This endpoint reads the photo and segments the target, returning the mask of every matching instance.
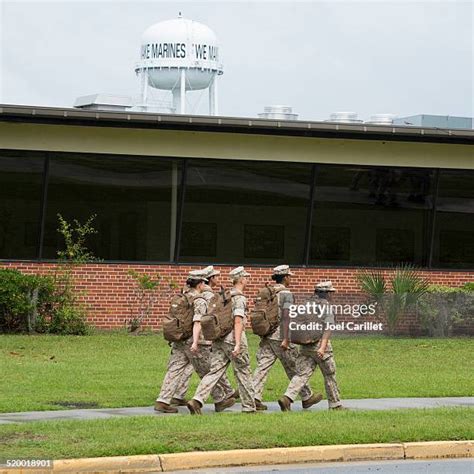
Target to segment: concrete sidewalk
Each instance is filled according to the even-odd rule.
[[[37,421],[60,420],[84,420],[131,416],[176,416],[180,414],[190,414],[186,407],[179,407],[179,414],[175,415],[164,414],[155,412],[152,406],[147,407],[117,408],[89,409],[80,409],[7,413],[0,414],[0,424],[23,423]],[[447,397],[443,398],[396,398],[362,399],[343,400],[344,406],[352,410],[380,410],[403,409],[435,408],[444,407],[474,407],[474,397]],[[280,408],[276,402],[265,402],[269,409],[263,413],[279,412]],[[311,408],[311,411],[327,410],[327,403],[324,399],[322,402]],[[239,413],[242,406],[238,403],[231,408],[223,413]],[[206,404],[202,411],[207,414],[214,414],[214,405]],[[292,407],[292,411],[302,411],[301,402],[297,401]]]

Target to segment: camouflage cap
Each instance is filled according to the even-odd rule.
[[[276,275],[293,275],[293,274],[290,270],[289,266],[287,265],[279,265],[273,269],[273,274]]]
[[[219,275],[220,275],[220,271],[215,269],[214,268],[213,266],[209,266],[203,269],[202,270],[202,271],[208,280],[209,279],[214,276]]]
[[[333,287],[332,281],[328,280],[330,281],[326,281],[318,283],[315,288],[318,291],[329,292],[333,292],[337,290]]]
[[[245,270],[243,266],[240,266],[235,268],[229,272],[229,275],[232,280],[238,279],[238,278],[250,276],[251,275],[247,272]]]
[[[204,270],[193,270],[188,273],[188,279],[194,280],[207,282],[208,281],[206,275],[203,271]]]

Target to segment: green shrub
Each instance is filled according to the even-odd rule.
[[[41,318],[36,326],[38,331],[55,334],[78,335],[85,335],[90,333],[90,327],[87,323],[87,309],[85,305],[80,299],[81,294],[76,289],[73,273],[76,266],[89,262],[98,261],[87,248],[86,240],[89,235],[97,233],[92,225],[95,215],[91,216],[84,224],[75,219],[70,223],[59,214],[57,214],[59,225],[57,230],[64,239],[64,250],[58,250],[59,263],[53,277],[54,291],[51,303],[53,310],[49,318]]]
[[[80,293],[76,292],[73,271],[76,266],[88,262],[97,260],[87,248],[85,244],[87,236],[97,232],[92,225],[94,214],[83,224],[76,220],[71,223],[58,214],[59,226],[57,230],[64,238],[65,250],[58,250],[59,263],[53,276],[26,275],[15,269],[0,269],[0,332],[33,332],[75,335],[89,334],[90,328],[86,321],[86,306],[79,300]]]
[[[423,295],[418,302],[417,309],[417,314],[420,319],[422,327],[429,336],[434,337],[446,337],[451,335],[456,327],[472,320],[474,312],[474,285],[470,282],[461,287],[450,287],[442,285],[430,285],[426,294]]]
[[[57,309],[54,313],[49,323],[48,332],[53,334],[72,335],[87,335],[90,331],[90,327],[86,321],[86,313],[82,306],[69,306],[65,305]]]
[[[132,280],[133,284],[132,291],[132,295],[129,301],[129,309],[130,317],[126,322],[127,329],[132,333],[137,333],[143,331],[142,325],[144,320],[148,319],[151,315],[155,303],[161,298],[168,300],[178,287],[175,281],[171,279],[164,281],[160,274],[156,273],[154,274],[140,273],[130,268],[127,273]]]
[[[403,317],[416,305],[418,300],[426,293],[428,285],[428,281],[422,277],[418,270],[414,265],[408,264],[400,264],[394,268],[395,272],[390,278],[388,284],[382,269],[364,270],[359,271],[357,275],[357,279],[362,290],[367,296],[371,302],[377,303],[377,311],[376,316],[385,321],[390,335],[393,335],[400,320]]]
[[[51,314],[54,289],[53,281],[50,277],[35,275],[26,275],[15,269],[0,269],[0,332],[31,332],[36,330],[37,320],[46,318]]]
[[[0,332],[9,333],[36,332],[43,333],[83,335],[89,333],[89,327],[86,322],[86,314],[82,305],[72,305],[70,299],[65,297],[63,289],[53,277],[24,274],[15,269],[0,269]]]
[[[132,279],[134,284],[133,289],[133,296],[129,304],[130,318],[127,322],[127,326],[130,332],[134,333],[140,330],[144,319],[150,317],[154,305],[158,298],[157,292],[160,286],[161,276],[158,274],[154,276],[144,273],[145,274],[139,273],[132,269],[127,272]]]
[[[3,332],[18,332],[25,331],[27,327],[27,316],[31,309],[31,304],[27,296],[27,289],[28,285],[26,276],[15,270],[7,269],[2,269],[0,272],[0,330]]]

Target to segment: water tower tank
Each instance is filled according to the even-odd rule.
[[[142,80],[142,101],[146,103],[148,86],[156,89],[172,91],[173,95],[173,103],[177,112],[185,113],[185,95],[186,91],[209,89],[210,114],[217,115],[217,77],[223,73],[223,67],[220,58],[219,44],[213,31],[205,25],[195,21],[180,17],[176,19],[160,22],[149,27],[142,35],[141,43],[140,60],[137,64],[135,70]]]

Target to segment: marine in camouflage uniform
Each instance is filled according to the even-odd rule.
[[[201,379],[210,371],[211,350],[212,342],[204,340],[201,332],[199,337],[195,345],[193,338],[183,341],[173,343],[166,374],[158,397],[155,403],[155,410],[168,413],[176,413],[177,409],[169,405],[172,399],[176,397],[184,376],[186,376],[190,362]],[[188,295],[194,297],[193,306],[193,323],[199,323],[202,317],[207,313],[207,301],[203,294],[206,286],[201,283],[207,281],[200,270],[189,272],[188,281],[196,281],[200,289],[192,288],[188,289]],[[214,400],[216,411],[222,411],[229,402],[231,406],[235,401],[231,397],[234,392],[225,376],[222,381],[218,381],[211,393]]]
[[[245,333],[247,306],[247,299],[242,293],[246,283],[246,279],[249,275],[243,267],[238,267],[229,273],[234,285],[232,292],[232,315],[234,319],[234,329],[221,340],[214,341],[213,346],[210,371],[201,381],[192,400],[187,404],[191,414],[201,414],[201,409],[206,399],[224,374],[231,363],[238,385],[242,406],[242,412],[252,413],[256,411],[254,400],[254,394],[247,341]]]
[[[194,368],[191,362],[188,362],[188,364],[184,370],[176,392],[171,400],[171,405],[177,405],[186,406],[186,394],[188,391],[192,376],[194,372]],[[208,304],[214,294],[212,286],[217,287],[218,283],[217,279],[221,272],[217,270],[211,265],[202,269],[202,272],[208,281],[210,283],[203,286],[202,295],[206,300]],[[228,380],[227,375],[224,375],[222,379],[227,398],[232,395],[238,397],[238,392],[234,392],[230,393],[229,389],[230,383]],[[210,366],[210,359],[209,361],[209,368]]]
[[[181,379],[178,385],[177,391],[171,400],[171,405],[180,405],[185,406],[186,402],[185,398],[187,393],[192,375],[195,369],[190,359],[187,366],[183,369]],[[213,289],[210,285],[212,281],[215,287],[217,284],[216,278],[220,275],[220,271],[213,268],[213,266],[209,266],[199,271],[207,279],[209,284],[204,284],[201,295],[205,298],[207,305],[214,295]],[[232,388],[226,374],[224,374],[216,389],[218,392],[221,388],[225,393],[224,400],[237,395],[239,395]],[[210,369],[211,350],[207,347],[202,351],[202,357],[206,359],[206,363]],[[205,346],[211,346],[213,342],[209,341],[205,341]],[[202,348],[203,344],[201,344],[201,350]]]
[[[330,331],[326,330],[317,342],[308,344],[304,344],[300,346],[300,352],[296,364],[297,374],[292,378],[284,396],[278,402],[283,411],[288,411],[300,390],[308,383],[316,368],[319,367],[324,378],[324,382],[328,403],[330,409],[343,409],[338,386],[336,379],[336,367],[331,343],[329,339]],[[321,283],[316,286],[316,293],[320,296],[313,299],[320,305],[328,305],[329,302],[327,298],[328,292],[335,291],[330,281]],[[334,324],[334,317],[331,311],[327,310],[320,318],[324,328],[329,323]],[[320,351],[321,345],[326,338],[326,346],[324,352]]]
[[[262,410],[267,409],[266,405],[262,404],[262,395],[270,370],[277,359],[280,361],[290,381],[296,374],[296,361],[298,357],[298,350],[297,346],[293,344],[289,344],[287,349],[282,347],[283,335],[280,323],[276,330],[266,337],[262,337],[260,343],[256,356],[257,360],[257,367],[254,372],[253,379],[257,409]],[[282,320],[282,311],[288,309],[294,302],[294,297],[290,290],[283,284],[278,283],[274,285],[274,289],[279,292],[277,294],[279,309],[279,319]],[[303,404],[303,408],[309,408],[313,397],[312,391],[308,384],[304,384],[299,391]],[[279,281],[283,277],[293,275],[290,270],[288,265],[281,265],[274,268],[272,279]]]

